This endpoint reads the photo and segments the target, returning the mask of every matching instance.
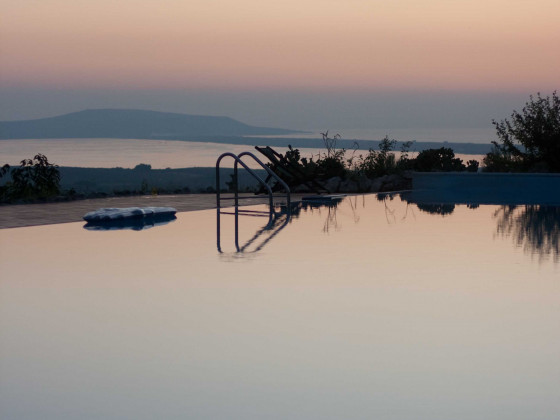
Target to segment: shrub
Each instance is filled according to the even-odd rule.
[[[450,148],[443,147],[438,149],[428,149],[420,152],[414,161],[414,170],[421,172],[444,171],[464,171],[466,168],[461,159],[455,157],[454,151]]]
[[[479,164],[480,163],[476,160],[468,160],[467,163],[466,170],[469,172],[478,172]]]
[[[147,172],[151,171],[152,168],[150,164],[148,164],[140,163],[133,168],[133,170],[143,172]]]
[[[408,141],[402,143],[401,150],[401,155],[397,162],[397,170],[400,171],[413,169],[415,159],[410,157],[409,153],[411,148],[415,142],[413,141]]]
[[[365,174],[367,177],[372,178],[381,176],[395,172],[397,166],[395,157],[393,153],[391,153],[396,144],[396,140],[389,140],[387,135],[379,144],[379,151],[377,151],[370,149],[368,154],[364,157],[363,157],[361,162],[358,166],[359,171]]]
[[[426,212],[432,214],[438,214],[442,216],[449,215],[453,213],[455,208],[455,204],[416,204],[420,211]]]
[[[355,155],[359,147],[356,141],[354,151],[348,159],[345,155],[346,149],[336,149],[337,140],[341,137],[337,134],[331,138],[327,132],[322,133],[326,153],[319,153],[315,160],[302,158],[299,150],[288,146],[288,150],[283,156],[284,160],[288,161],[300,175],[295,180],[273,163],[268,163],[269,167],[291,186],[304,182],[315,180],[324,180],[334,177],[357,179],[361,174],[369,178],[373,178],[401,172],[412,168],[414,160],[409,158],[409,150],[414,142],[405,142],[402,146],[401,157],[397,159],[393,151],[397,141],[386,136],[379,144],[379,150],[370,149],[367,155]]]
[[[325,147],[327,151],[324,155],[319,154],[316,164],[316,171],[315,176],[320,179],[326,179],[337,176],[342,178],[346,177],[347,171],[344,159],[345,157],[345,148],[336,150],[336,142],[342,137],[337,133],[332,138],[328,136],[328,129],[325,133],[321,133]]]

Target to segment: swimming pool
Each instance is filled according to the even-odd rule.
[[[350,196],[334,206],[301,206],[290,220],[280,218],[274,228],[265,231],[266,218],[240,217],[238,244],[245,252],[235,252],[233,217],[221,216],[220,253],[217,248],[215,211],[179,213],[175,221],[146,230],[88,231],[79,223],[1,230],[0,235],[0,417],[8,419],[185,419],[372,419],[557,419],[560,415],[560,263],[558,257],[558,208],[490,206],[415,205],[400,197]]]

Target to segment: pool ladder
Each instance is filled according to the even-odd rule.
[[[217,218],[217,241],[218,249],[221,253],[220,236],[221,232],[220,225],[220,218],[221,214],[230,214],[235,216],[235,245],[238,252],[244,252],[245,247],[239,247],[238,236],[239,226],[238,219],[239,215],[244,215],[260,217],[268,217],[268,222],[261,233],[275,227],[275,218],[283,213],[276,214],[274,204],[274,197],[280,196],[273,194],[271,186],[243,162],[242,157],[248,157],[253,160],[268,173],[267,180],[272,179],[282,186],[285,191],[281,196],[285,196],[287,213],[287,221],[289,221],[289,214],[291,207],[291,194],[289,186],[275,173],[251,152],[243,152],[237,155],[230,152],[226,152],[219,156],[216,163],[216,196]],[[238,168],[240,164],[267,192],[269,204],[269,212],[263,211],[247,209],[239,209],[239,200],[244,199],[260,199],[263,197],[255,196],[239,196],[239,185]],[[231,157],[234,161],[234,167],[232,187],[233,187],[233,197],[223,197],[221,193],[220,174],[220,165],[222,160],[227,157]],[[222,211],[221,200],[231,200],[234,199],[234,212]],[[252,242],[257,238],[253,238]]]
[[[216,201],[217,209],[220,210],[222,200],[234,200],[234,206],[238,208],[240,199],[247,199],[262,198],[257,196],[243,197],[239,197],[239,189],[238,166],[240,165],[267,190],[270,208],[269,217],[272,218],[274,211],[274,203],[273,198],[275,197],[269,184],[258,175],[255,171],[251,169],[243,162],[242,158],[246,156],[251,158],[267,172],[269,176],[267,179],[271,178],[277,181],[284,189],[288,208],[290,208],[290,189],[286,183],[275,173],[251,152],[243,152],[237,155],[233,153],[227,152],[219,156],[216,163]],[[233,187],[234,197],[221,197],[220,172],[220,163],[225,157],[230,157],[234,159]]]

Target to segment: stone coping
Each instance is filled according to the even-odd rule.
[[[0,229],[75,222],[84,222],[82,218],[86,213],[100,208],[121,207],[173,207],[179,212],[213,209],[216,208],[216,194],[185,194],[183,195],[169,195],[118,197],[80,200],[65,202],[30,204],[0,205]],[[240,205],[268,204],[268,196],[248,200],[241,200]],[[222,201],[222,207],[232,206],[233,200]],[[241,194],[242,197],[250,196],[254,197],[254,195]]]
[[[522,178],[534,178],[538,177],[555,178],[560,179],[560,173],[522,173],[514,172],[510,173],[500,172],[466,172],[468,171],[460,172],[422,172],[410,171],[413,177],[485,177],[494,177],[513,178],[517,177]]]

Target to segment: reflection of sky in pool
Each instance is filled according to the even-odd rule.
[[[374,196],[348,197],[335,207],[304,208],[257,252],[251,252],[275,230],[266,231],[242,253],[235,253],[233,216],[222,215],[221,254],[216,250],[216,211],[180,213],[174,222],[143,231],[86,231],[81,223],[2,230],[0,235],[0,417],[10,419],[121,419],[186,418],[223,419],[480,419],[557,419],[560,415],[560,335],[560,265],[558,261],[558,208],[480,206],[476,208],[409,205],[397,198],[380,201]],[[240,216],[239,243],[247,244],[266,223],[266,219]]]

